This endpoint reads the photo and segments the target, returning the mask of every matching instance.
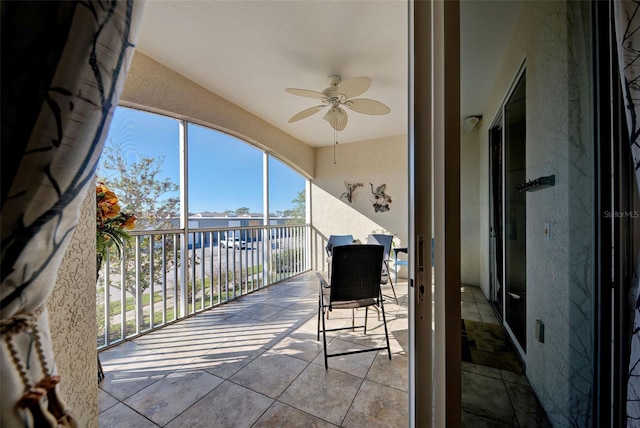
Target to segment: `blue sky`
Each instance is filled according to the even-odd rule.
[[[251,212],[262,212],[262,172],[263,152],[247,143],[221,132],[192,124],[188,126],[189,147],[189,212],[236,210],[240,207],[248,207]],[[116,143],[121,145],[129,160],[135,160],[141,155],[156,157],[163,157],[162,178],[169,177],[174,183],[179,183],[180,166],[179,159],[179,122],[175,119],[118,106],[115,111],[105,146]],[[270,212],[283,211],[292,208],[292,201],[305,186],[305,178],[277,159],[270,157],[269,169],[270,177]]]

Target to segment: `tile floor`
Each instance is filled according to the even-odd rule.
[[[463,426],[476,428],[491,427],[552,427],[547,418],[525,375],[499,369],[466,362],[462,362],[462,404],[463,412],[462,416]],[[500,324],[479,286],[461,286],[461,302],[462,318],[480,322]]]
[[[316,340],[318,282],[314,273],[308,273],[179,322],[102,352],[100,356],[106,376],[99,389],[99,426],[108,428],[123,427],[353,427],[403,427],[408,425],[407,409],[408,357],[406,283],[397,287],[399,305],[392,298],[384,301],[392,353],[390,361],[384,351],[330,358],[328,372],[324,367],[321,343]],[[362,330],[335,332],[328,337],[330,353],[345,349],[364,349],[385,342],[382,324],[375,315],[369,317],[367,337],[362,337]],[[331,312],[328,326],[343,326],[351,322],[351,310]],[[390,288],[385,285],[384,294],[391,294]],[[365,311],[361,310],[355,314],[362,317]]]
[[[329,371],[324,370],[321,343],[316,340],[317,306],[317,280],[314,273],[307,273],[99,353],[106,376],[99,389],[99,425],[106,428],[127,427],[234,427],[404,427],[408,425],[407,404],[408,364],[407,308],[406,283],[397,286],[399,305],[392,298],[385,301],[392,354],[391,362],[383,351],[339,357],[329,359]],[[550,427],[525,376],[498,369],[463,362],[462,383],[463,427]],[[382,325],[375,316],[370,316],[367,336],[349,331],[335,332],[328,337],[330,351],[378,346],[384,339]],[[479,288],[462,286],[462,318],[483,322],[499,323]],[[328,322],[328,326],[343,326],[351,321],[350,311],[333,311]],[[384,295],[391,295],[391,290],[386,285]]]

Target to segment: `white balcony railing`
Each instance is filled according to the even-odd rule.
[[[100,349],[247,294],[263,287],[309,270],[310,266],[310,227],[309,224],[226,228],[214,228],[191,230],[187,233],[180,229],[156,231],[134,231],[121,258],[113,251],[105,262],[97,284],[97,320],[98,326],[97,345]]]

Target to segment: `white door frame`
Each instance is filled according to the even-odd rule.
[[[461,427],[460,237],[460,57],[459,0],[441,1],[414,1],[410,3],[409,43],[410,49],[409,104],[409,211],[410,279],[410,350],[409,413],[411,426]],[[434,287],[432,292],[431,237],[435,239]]]

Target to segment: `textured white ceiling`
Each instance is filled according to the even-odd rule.
[[[301,110],[318,104],[317,100],[295,96],[283,91],[288,87],[309,89],[320,91],[327,87],[327,76],[337,74],[346,79],[368,75],[373,80],[371,88],[361,96],[378,100],[391,107],[391,113],[383,116],[371,116],[348,111],[349,125],[337,135],[340,142],[346,143],[407,133],[408,95],[408,4],[403,0],[365,1],[354,0],[258,1],[222,1],[218,0],[194,1],[146,0],[137,48],[145,54],[312,146],[324,146],[333,144],[333,130],[323,118],[324,110],[306,119],[289,124],[288,119]],[[511,27],[505,24],[504,12],[495,23],[486,20],[496,16],[488,9],[511,10],[512,6],[503,1],[467,1],[461,3],[463,11],[468,2],[486,11],[486,18],[475,15],[476,21],[483,25],[474,27],[473,43],[483,44],[483,28],[491,28],[491,40],[486,41],[501,54],[499,46],[500,34],[510,33]],[[480,56],[473,63],[477,78],[492,79],[477,72],[484,69],[490,58]],[[482,105],[482,101],[466,102],[463,94],[463,113],[466,106]],[[466,41],[463,26],[463,53]],[[495,73],[496,68],[486,73]]]
[[[472,115],[481,114],[493,88],[497,74],[502,62],[502,57],[507,47],[512,34],[522,5],[521,1],[505,0],[492,1],[476,0],[462,0],[460,10],[461,46],[461,114],[462,118]],[[492,114],[496,112],[485,112]]]

